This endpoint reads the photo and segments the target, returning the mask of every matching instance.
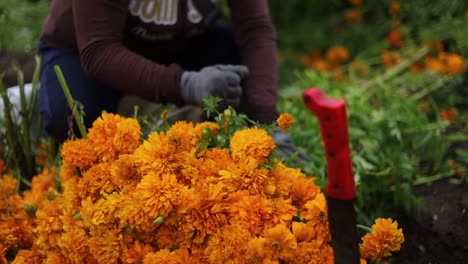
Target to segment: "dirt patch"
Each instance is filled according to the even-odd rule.
[[[411,215],[399,213],[398,216],[399,225],[403,228],[406,240],[397,256],[398,261],[394,263],[420,263],[443,264],[447,263],[456,264],[468,263],[468,184],[464,183],[460,184],[454,184],[448,179],[433,182],[429,185],[415,187],[415,194],[423,198],[425,206],[425,211]]]

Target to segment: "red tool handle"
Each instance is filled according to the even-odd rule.
[[[325,189],[325,193],[332,198],[343,200],[351,200],[355,198],[356,192],[354,178],[354,174],[351,161],[348,130],[346,108],[344,100],[329,98],[319,89],[314,87],[309,89],[303,93],[303,101],[307,108],[317,117],[319,121],[322,138],[324,142],[326,154],[328,182]]]

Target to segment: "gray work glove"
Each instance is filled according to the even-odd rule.
[[[219,97],[223,99],[222,105],[235,107],[239,106],[242,93],[241,81],[248,76],[248,67],[241,65],[216,65],[212,66],[208,66],[198,71],[186,71],[182,74],[181,81],[181,95],[185,103],[192,104],[204,107],[203,99],[209,97]]]
[[[279,129],[275,128],[272,137],[276,145],[280,159],[287,160],[289,160],[293,155],[297,153],[297,155],[296,160],[302,162],[311,162],[312,160],[310,157],[297,148],[297,147],[293,142],[290,137],[288,133],[284,132]]]

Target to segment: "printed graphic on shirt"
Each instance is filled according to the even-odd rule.
[[[153,23],[157,25],[173,25],[177,23],[178,8],[179,0],[131,0],[129,4],[129,10],[132,15],[140,18],[143,22],[148,23]]]
[[[129,4],[129,10],[132,15],[140,18],[143,22],[148,23],[152,23],[158,25],[175,25],[178,21],[178,14],[179,0],[131,0]],[[202,15],[196,8],[192,1],[193,0],[186,0],[187,8],[187,17],[188,21],[194,24],[198,24],[202,19]]]

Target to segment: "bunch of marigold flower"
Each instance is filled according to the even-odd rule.
[[[267,131],[255,126],[235,130],[229,137],[229,147],[221,147],[215,144],[222,134],[224,123],[206,122],[195,124],[179,120],[166,131],[154,131],[143,141],[140,126],[136,119],[126,118],[113,114],[105,113],[94,122],[86,138],[67,141],[63,144],[61,154],[63,162],[58,176],[61,182],[60,193],[43,197],[37,201],[33,227],[24,229],[33,231],[28,245],[20,248],[13,263],[273,263],[333,263],[333,251],[329,243],[330,239],[326,201],[313,177],[303,174],[300,169],[292,168],[273,158],[275,143]],[[280,123],[284,125],[291,122],[291,117],[284,117]]]

